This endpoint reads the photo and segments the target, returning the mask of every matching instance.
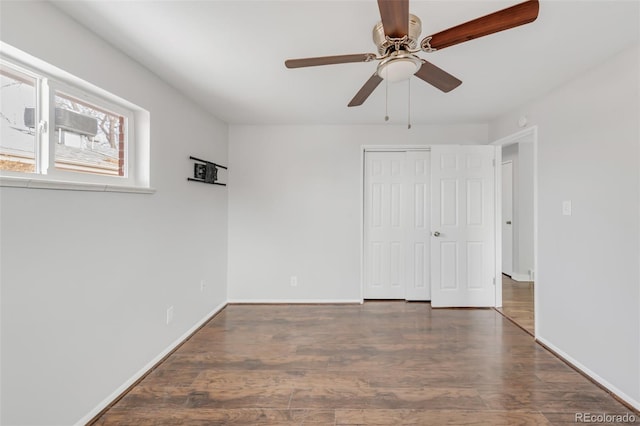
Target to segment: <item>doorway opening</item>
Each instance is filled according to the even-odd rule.
[[[535,299],[537,229],[537,127],[532,127],[492,143],[501,147],[502,154],[500,176],[500,196],[501,226],[497,229],[500,233],[502,265],[501,293],[503,302],[498,304],[497,310],[530,334],[535,337],[536,306]]]
[[[516,281],[504,273],[502,276],[503,300],[503,306],[496,308],[497,310],[531,335],[535,337],[534,288],[534,281]]]

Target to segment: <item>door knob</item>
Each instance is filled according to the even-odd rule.
[[[436,231],[431,234],[435,237],[439,237],[440,236],[440,232],[438,231]]]
[[[506,221],[507,226],[508,225],[511,225],[512,223],[512,221],[508,220],[510,221]]]

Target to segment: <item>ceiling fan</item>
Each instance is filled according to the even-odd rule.
[[[409,0],[377,0],[382,21],[373,26],[373,39],[379,54],[369,53],[293,59],[285,60],[286,68],[296,68],[345,63],[379,61],[376,71],[368,80],[349,103],[349,107],[362,105],[379,84],[384,80],[395,81],[406,79],[414,75],[444,92],[448,92],[459,86],[462,82],[450,74],[416,55],[419,51],[431,52],[484,36],[533,22],[537,18],[539,7],[538,0],[529,0],[423,38],[418,47],[418,39],[421,33],[421,20],[416,16],[409,13]]]

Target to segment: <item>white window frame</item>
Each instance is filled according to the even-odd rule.
[[[36,169],[33,173],[0,170],[0,186],[46,189],[61,189],[118,192],[133,192],[150,193],[155,192],[149,184],[149,113],[141,108],[123,99],[27,54],[0,41],[0,60],[11,67],[36,79],[36,102],[35,157]],[[55,165],[55,92],[59,92],[125,117],[125,141],[124,176],[111,176],[57,169]]]
[[[121,182],[128,184],[132,184],[132,177],[135,173],[134,167],[135,163],[135,138],[133,137],[135,130],[135,120],[133,111],[124,108],[117,104],[103,98],[99,97],[70,85],[56,81],[49,81],[49,95],[48,122],[53,123],[55,119],[55,96],[56,92],[60,92],[83,101],[97,106],[126,118],[125,129],[125,141],[124,176],[106,176],[95,174],[60,170],[55,167],[55,152],[49,155],[46,175],[57,180],[74,180],[74,177],[79,174],[83,175],[82,180],[93,183],[99,183],[111,181],[114,178]],[[48,142],[49,150],[55,147],[56,142],[55,129],[48,125],[49,129]]]

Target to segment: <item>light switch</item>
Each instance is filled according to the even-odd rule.
[[[571,216],[572,212],[572,204],[570,200],[568,200],[562,202],[562,214],[566,216]]]

